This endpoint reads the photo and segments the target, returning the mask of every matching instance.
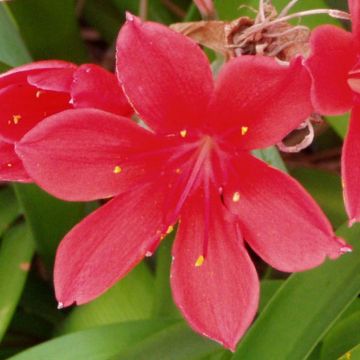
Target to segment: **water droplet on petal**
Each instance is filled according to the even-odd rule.
[[[64,308],[64,304],[61,302],[59,302],[57,308],[58,310],[59,308],[59,310]]]
[[[340,252],[344,254],[345,253],[350,253],[352,252],[352,248],[349,246],[344,246],[340,248]]]

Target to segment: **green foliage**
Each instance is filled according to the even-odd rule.
[[[29,360],[173,359],[195,360],[264,359],[305,360],[360,359],[360,302],[358,296],[360,290],[359,225],[349,229],[344,225],[337,232],[353,244],[355,251],[336,261],[327,261],[317,269],[289,276],[266,269],[261,284],[261,295],[258,318],[239,345],[234,355],[213,342],[196,334],[187,326],[173,303],[170,286],[171,247],[174,233],[165,240],[150,261],[141,264],[106,293],[91,303],[68,310],[58,311],[54,299],[51,276],[56,248],[60,240],[72,226],[80,221],[94,204],[88,205],[59,201],[46,194],[34,185],[22,185],[0,187],[0,341],[0,359]],[[111,52],[126,10],[139,14],[139,0],[85,0],[81,9],[76,10],[81,1],[14,0],[7,5],[0,3],[0,72],[29,61],[42,59],[57,58],[81,63],[89,61],[88,49],[81,37],[79,19],[96,33],[98,45]],[[342,201],[341,182],[339,176],[315,169],[300,168],[291,172],[315,198],[336,228],[347,221]],[[245,15],[254,16],[251,11],[238,8],[240,4],[257,7],[259,0],[216,0],[219,18],[230,20]],[[149,4],[148,19],[168,24],[183,20],[178,11],[174,13],[162,0],[150,0]],[[288,170],[276,147],[254,152],[257,157],[282,170]],[[199,13],[189,0],[172,1],[180,12],[189,11],[184,20],[197,20]],[[342,139],[346,134],[348,115],[326,119]],[[324,23],[340,24],[338,20],[323,15],[302,18],[301,23],[312,27]],[[298,2],[292,12],[313,8],[327,8],[327,2],[320,0]],[[273,0],[277,9],[283,8],[288,0]],[[344,1],[331,1],[331,7],[343,7]]]

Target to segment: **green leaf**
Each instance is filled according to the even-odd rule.
[[[171,13],[168,10],[163,4],[162,0],[148,0],[148,14],[147,18],[150,20],[167,24],[170,24],[174,22],[179,21],[179,19]],[[139,14],[139,0],[112,0],[117,7],[121,14],[125,12],[125,11],[129,11],[135,14]]]
[[[293,360],[303,360],[309,355],[324,334],[340,315],[356,297],[360,290],[360,258],[358,252],[360,248],[359,240],[360,234],[360,225],[353,226],[350,230],[345,224],[338,230],[338,235],[343,237],[354,246],[354,252],[343,256],[335,261],[327,261],[321,266],[309,271],[292,275],[281,287],[255,322],[240,344],[233,359],[239,359],[256,360],[260,359]]]
[[[321,360],[335,359],[339,357],[347,351],[351,349],[355,346],[360,343],[360,311],[353,314],[333,327],[324,339],[321,354]]]
[[[127,347],[111,359],[132,360],[157,360],[161,359],[182,360],[186,360],[197,359],[217,351],[220,347],[215,343],[201,336],[196,334],[185,324],[176,324],[161,331],[132,346]]]
[[[98,30],[102,36],[109,44],[113,44],[116,38],[122,22],[124,17],[112,3],[112,2],[100,0],[87,0],[84,8],[83,15],[87,22]]]
[[[271,299],[272,297],[280,287],[283,284],[284,280],[269,280],[265,279],[267,280],[262,280],[260,284],[260,299],[258,312],[260,313],[267,305]]]
[[[345,115],[334,116],[330,117],[326,117],[326,120],[329,124],[342,139],[344,139],[347,133],[349,120],[349,114],[345,114]]]
[[[8,231],[1,243],[0,252],[0,340],[1,340],[10,322],[21,295],[29,269],[31,260],[34,252],[34,246],[31,234],[25,225],[17,225],[17,226]]]
[[[98,327],[89,330],[81,331],[68,335],[62,336],[29,349],[11,358],[11,360],[103,360],[107,360],[114,355],[123,349],[135,344],[142,339],[163,329],[172,324],[174,322],[157,320],[155,321],[141,321],[127,322]]]
[[[170,271],[171,263],[172,255],[171,257],[172,246],[176,232],[174,230],[170,235],[165,238],[156,252],[156,263],[155,286],[155,294],[153,310],[153,315],[156,317],[181,317],[175,305],[172,297],[172,293],[170,285]]]
[[[31,58],[29,53],[20,35],[16,24],[6,4],[0,3],[0,37],[1,41],[0,52],[0,61],[8,65],[13,66],[17,66],[22,64],[26,62],[30,62]]]
[[[67,333],[82,330],[96,326],[125,321],[146,319],[150,318],[153,304],[153,299],[154,287],[152,275],[144,263],[140,263],[132,272],[120,281],[103,295],[90,303],[74,308],[72,312],[65,321],[60,330],[61,333]]]
[[[321,207],[335,228],[337,228],[347,220],[347,216],[344,209],[342,193],[341,180],[340,176],[322,170],[314,169],[300,168],[292,171],[292,175],[307,189]]]
[[[254,150],[253,155],[271,165],[287,173],[287,169],[285,163],[284,163],[278,150],[275,146],[264,149]]]
[[[33,235],[36,245],[38,253],[41,255],[49,269],[52,269],[56,249],[61,239],[75,224],[79,222],[83,215],[84,209],[84,204],[80,203],[74,203],[61,201],[52,197],[33,184],[15,184],[14,188],[19,202],[24,211],[25,216]]]
[[[12,189],[9,187],[5,187],[0,189],[0,237],[3,233],[20,214],[20,209],[18,205],[17,201]]]
[[[13,1],[8,4],[19,26],[22,35],[32,55],[36,59],[60,59],[74,61],[79,63],[87,61],[87,56],[84,45],[80,37],[80,34],[75,14],[75,0],[50,1],[44,0],[27,0],[25,1]]]
[[[358,345],[340,357],[339,356],[339,360],[360,360],[360,344],[358,344]]]

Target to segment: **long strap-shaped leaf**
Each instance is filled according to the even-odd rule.
[[[313,270],[292,275],[278,291],[240,344],[233,359],[244,359],[248,360],[269,359],[283,360],[287,359],[296,360],[302,360],[306,358],[324,334],[339,316],[360,292],[360,224],[349,229],[344,224],[337,233],[354,246],[354,253],[346,255],[335,261],[328,261],[323,265]]]
[[[43,359],[50,360],[106,360],[110,358],[120,351],[155,333],[160,331],[174,323],[173,321],[157,320],[138,321],[126,322],[111,325],[96,327],[92,329],[83,331],[76,332],[70,335],[62,336],[31,348],[11,358],[11,360],[38,360]]]
[[[18,225],[7,232],[2,241],[0,249],[0,342],[10,322],[17,305],[30,267],[30,263],[34,252],[34,244],[30,232],[26,226],[27,225]]]

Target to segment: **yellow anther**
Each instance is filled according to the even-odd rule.
[[[240,194],[239,192],[235,192],[232,197],[232,201],[234,202],[238,202],[240,199]]]
[[[246,126],[242,126],[241,129],[241,134],[244,135],[247,133],[249,128]]]
[[[166,233],[166,234],[170,234],[174,229],[174,227],[170,225],[167,230]]]
[[[12,119],[14,124],[18,124],[22,117],[21,115],[13,115]]]
[[[185,130],[181,130],[180,132],[180,136],[183,138],[185,138],[187,134],[187,130],[183,129]]]
[[[195,263],[195,267],[199,267],[202,266],[205,260],[204,256],[202,255],[200,255],[196,261]]]
[[[42,91],[38,90],[36,93],[36,98],[39,98],[42,93]]]
[[[174,171],[178,174],[180,174],[181,173],[181,169],[179,168],[178,168]]]
[[[13,166],[12,163],[7,163],[7,167],[9,167],[9,168]]]
[[[114,175],[115,174],[118,174],[122,172],[122,168],[119,166],[115,166],[113,170]]]

